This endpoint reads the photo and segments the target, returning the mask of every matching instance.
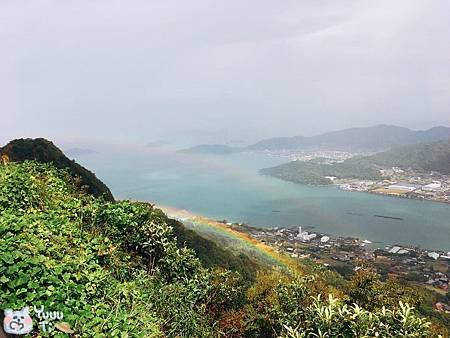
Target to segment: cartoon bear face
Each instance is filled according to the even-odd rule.
[[[12,334],[25,334],[31,331],[33,326],[32,322],[32,318],[29,316],[29,312],[28,307],[24,307],[19,311],[14,311],[10,309],[6,309],[4,312],[5,317],[3,322],[4,332]]]

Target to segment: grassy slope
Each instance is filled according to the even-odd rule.
[[[0,149],[0,155],[6,155],[12,161],[21,162],[27,160],[35,160],[42,163],[53,163],[57,168],[66,169],[74,176],[79,176],[80,184],[87,187],[87,191],[94,196],[103,196],[106,200],[111,201],[115,200],[109,188],[90,171],[85,168],[74,161],[66,157],[62,151],[51,142],[42,138],[38,138],[36,139],[18,139],[10,142]]]
[[[51,167],[32,163],[25,163],[21,165],[11,164],[0,166],[0,258],[2,262],[0,266],[0,307],[18,309],[32,304],[37,306],[44,305],[46,309],[58,310],[64,312],[64,321],[68,322],[77,332],[85,335],[96,332],[101,336],[117,336],[119,332],[136,332],[141,331],[147,336],[159,336],[159,325],[156,314],[145,305],[145,278],[130,279],[133,275],[137,276],[142,269],[140,261],[134,259],[102,233],[88,230],[84,219],[87,215],[90,208],[96,208],[104,202],[79,195],[75,188],[65,182],[69,178]],[[135,300],[125,293],[131,288],[135,289]],[[131,321],[137,314],[143,321]]]
[[[175,237],[176,236],[179,247],[186,246],[194,250],[197,256],[205,267],[209,268],[216,267],[220,267],[240,273],[245,280],[250,281],[254,281],[257,270],[261,269],[261,265],[257,263],[254,259],[250,259],[247,255],[243,253],[233,254],[232,251],[225,249],[214,242],[203,237],[196,232],[186,228],[182,223],[169,218],[168,223],[173,229]]]

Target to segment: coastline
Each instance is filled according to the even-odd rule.
[[[186,210],[180,210],[172,207],[160,205],[153,205],[162,210],[170,217],[176,219],[200,235],[217,242],[218,238],[208,237],[209,231],[213,230],[213,237],[218,234],[233,237],[233,245],[226,247],[235,252],[243,252],[256,260],[256,255],[269,258],[265,265],[286,268],[301,274],[305,265],[301,263],[306,259],[326,268],[336,271],[344,276],[365,266],[376,267],[385,278],[389,276],[405,280],[422,286],[439,293],[445,292],[449,285],[441,278],[448,278],[439,271],[447,271],[450,267],[450,251],[442,250],[431,250],[411,245],[390,244],[383,248],[375,248],[370,240],[342,236],[336,237],[316,231],[312,228],[302,227],[298,228],[259,228],[245,224],[214,220],[194,214]],[[410,280],[412,276],[420,280]]]
[[[333,187],[340,190],[353,193],[364,193],[373,195],[377,195],[386,197],[404,199],[414,200],[418,201],[422,201],[438,203],[448,205],[450,205],[450,200],[447,201],[428,198],[424,198],[405,195],[391,194],[379,192],[377,192],[370,190],[363,190],[345,189],[340,187],[340,184],[331,184],[325,186],[329,187]],[[310,186],[318,187],[322,187],[325,185],[312,185]]]
[[[194,213],[185,209],[179,209],[175,207],[151,202],[150,203],[165,212],[168,216],[188,225],[191,229],[198,230],[200,226],[206,226],[214,228],[236,237],[253,245],[257,244],[262,251],[271,253],[275,251],[275,258],[279,254],[270,246],[260,242],[248,234],[248,230],[266,231],[278,228],[281,229],[291,230],[294,228],[286,227],[261,227],[239,222],[229,223]],[[420,245],[412,244],[405,244],[386,242],[380,242],[374,241],[370,238],[363,239],[346,234],[338,235],[334,235],[321,231],[315,226],[307,225],[303,225],[303,229],[309,229],[313,233],[324,235],[334,238],[349,238],[361,242],[369,240],[370,245],[366,246],[371,249],[378,249],[374,246],[378,243],[384,243],[382,247],[391,247],[398,246],[411,249],[431,252],[435,251],[446,252],[450,249],[424,247]],[[403,221],[403,219],[388,215],[374,214],[373,217],[383,218]]]
[[[420,185],[415,190],[396,190],[394,189],[390,190],[390,185],[395,185],[399,180],[392,181],[389,185],[386,183],[381,184],[379,181],[375,187],[373,181],[361,179],[362,180],[354,179],[338,179],[330,181],[328,184],[324,184],[301,182],[292,179],[288,179],[281,176],[268,173],[263,171],[265,168],[258,170],[259,175],[275,178],[280,180],[298,185],[313,187],[334,187],[342,191],[355,192],[362,192],[377,195],[407,199],[427,201],[446,204],[450,204],[450,190],[448,185],[450,181],[447,178],[447,186],[446,190],[428,190],[425,192],[437,194],[434,196],[430,196],[422,191]],[[373,182],[369,185],[367,182]]]
[[[272,247],[258,240],[246,233],[233,228],[226,224],[200,215],[195,214],[187,210],[174,208],[170,206],[151,203],[157,208],[161,209],[168,217],[173,218],[181,222],[190,229],[197,231],[199,235],[202,235],[207,238],[214,241],[219,239],[215,236],[224,237],[231,237],[233,242],[230,248],[242,251],[254,257],[255,254],[258,258],[275,264],[283,267],[287,267],[301,274],[301,270],[297,262],[290,257],[276,250]],[[211,231],[215,233],[211,236]]]
[[[450,199],[446,201],[446,200],[435,199],[431,198],[427,198],[416,196],[412,196],[408,194],[400,194],[377,192],[373,190],[375,189],[367,190],[357,189],[343,188],[342,185],[346,185],[346,183],[317,184],[300,183],[292,180],[289,180],[279,177],[268,174],[261,174],[261,175],[278,179],[282,181],[291,183],[296,185],[300,185],[310,187],[321,188],[332,187],[340,190],[353,193],[363,193],[393,198],[409,199],[412,200],[423,201],[439,203],[443,204],[450,205]]]

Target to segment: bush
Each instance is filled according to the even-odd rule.
[[[399,310],[388,310],[384,309],[374,312],[370,312],[361,308],[357,305],[349,306],[334,298],[330,295],[327,301],[323,301],[320,296],[316,297],[312,305],[305,309],[302,317],[298,318],[298,322],[295,327],[285,326],[283,331],[280,337],[290,338],[305,337],[424,337],[429,337],[429,333],[428,329],[430,325],[427,321],[416,316],[413,312],[413,308],[406,304],[399,302]]]

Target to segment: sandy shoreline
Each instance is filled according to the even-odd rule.
[[[202,234],[202,228],[207,227],[231,237],[242,245],[246,246],[275,261],[282,265],[290,268],[300,273],[300,270],[297,262],[290,257],[282,253],[275,251],[272,247],[265,244],[252,237],[247,234],[234,229],[223,223],[191,212],[187,210],[174,208],[175,207],[164,205],[154,204],[155,207],[160,209],[170,217],[178,220],[191,228],[190,224],[195,226],[194,229],[198,231],[201,236]]]

